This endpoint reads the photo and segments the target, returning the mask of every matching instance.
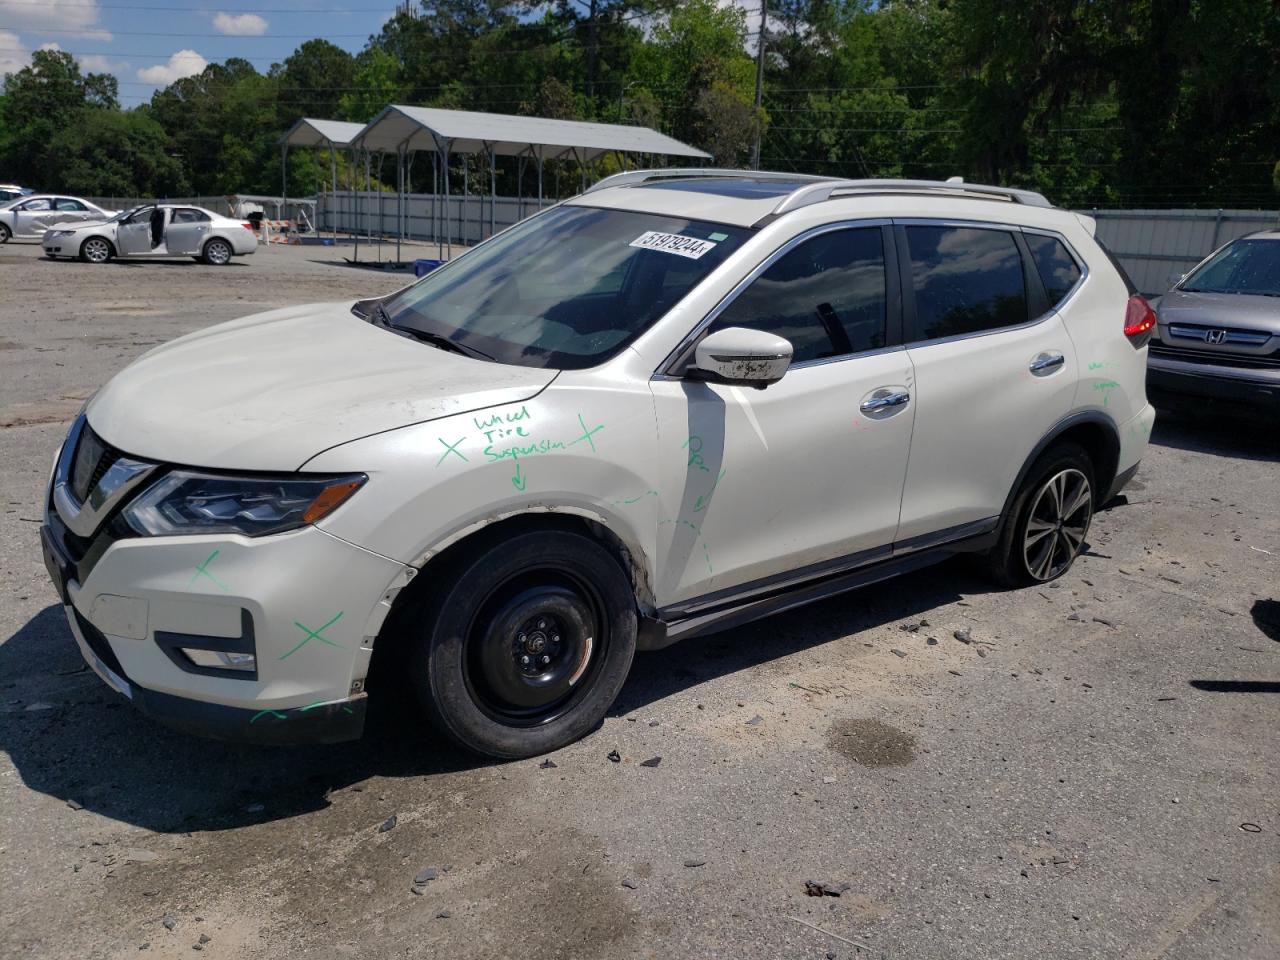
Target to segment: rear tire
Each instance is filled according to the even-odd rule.
[[[598,726],[625,682],[635,651],[637,619],[633,589],[618,562],[604,547],[586,537],[562,530],[533,530],[478,549],[461,558],[435,591],[433,601],[410,614],[412,683],[420,701],[436,726],[462,747],[488,757],[502,759],[525,758],[564,747]]]
[[[227,241],[217,238],[213,238],[206,243],[203,249],[201,258],[203,262],[210,265],[221,266],[229,263],[234,252]]]
[[[988,572],[998,582],[1006,586],[1017,587],[1052,581],[1067,572],[1084,547],[1095,504],[1096,495],[1094,465],[1084,448],[1074,442],[1065,441],[1052,446],[1036,460],[1018,491],[1003,525],[997,544],[985,558]]]
[[[82,243],[79,253],[82,262],[100,264],[108,262],[115,253],[110,242],[100,237],[90,237]]]

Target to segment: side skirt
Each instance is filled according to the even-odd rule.
[[[958,553],[986,551],[996,544],[998,517],[928,537],[928,545],[920,543],[923,538],[895,545],[895,555],[867,560],[864,554],[849,558],[848,569],[831,572],[829,563],[813,577],[796,583],[793,574],[787,575],[781,586],[770,592],[763,592],[760,584],[748,585],[738,595],[738,599],[726,598],[709,609],[695,600],[683,602],[680,606],[660,609],[654,618],[642,618],[637,646],[641,650],[657,650],[689,638],[721,631],[882,581],[932,565]]]

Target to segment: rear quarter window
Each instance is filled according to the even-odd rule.
[[[1080,267],[1063,242],[1051,236],[1031,233],[1023,234],[1044,287],[1050,307],[1057,306],[1077,283],[1082,275]]]

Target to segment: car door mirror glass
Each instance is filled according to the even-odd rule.
[[[719,383],[747,385],[761,389],[781,379],[791,364],[794,349],[789,341],[776,335],[743,327],[728,327],[709,334],[698,343],[693,364],[688,373],[689,378]]]

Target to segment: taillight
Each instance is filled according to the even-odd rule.
[[[1150,305],[1142,296],[1135,294],[1127,301],[1123,332],[1135,349],[1139,349],[1147,344],[1157,323],[1157,315]]]
[[[242,227],[251,231],[254,229],[252,223],[248,222],[242,222]]]

